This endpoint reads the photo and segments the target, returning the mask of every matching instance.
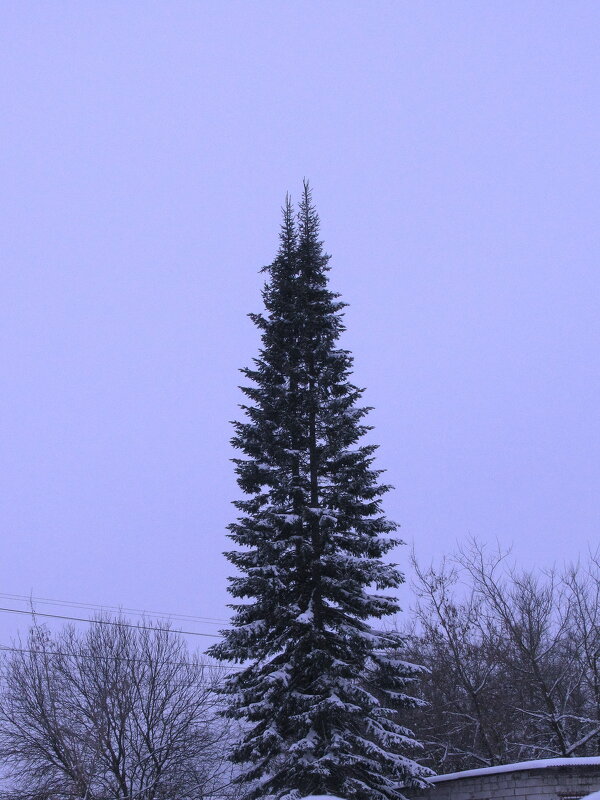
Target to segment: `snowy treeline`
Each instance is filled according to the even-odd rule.
[[[390,619],[400,610],[395,592],[405,577],[387,557],[398,543],[395,523],[386,517],[382,502],[389,489],[375,460],[376,446],[366,441],[368,407],[362,405],[363,390],[352,382],[353,356],[340,346],[345,303],[329,287],[329,257],[320,238],[319,218],[306,182],[297,213],[286,199],[276,258],[264,269],[263,312],[250,314],[262,337],[259,353],[244,373],[242,419],[234,423],[235,470],[242,496],[234,502],[238,518],[230,524],[232,623],[207,653],[220,661],[218,679],[188,653],[180,636],[160,625],[133,625],[123,619],[97,619],[83,635],[70,628],[54,637],[35,625],[27,642],[5,655],[0,685],[0,764],[10,771],[10,800],[200,800],[205,797],[235,800],[297,800],[313,794],[336,794],[349,800],[403,800],[403,789],[426,786],[430,768],[444,772],[544,757],[598,754],[600,747],[600,555],[563,572],[529,573],[508,568],[506,558],[473,544],[435,569],[415,565],[417,602],[414,615],[403,633],[393,630]]]
[[[473,542],[435,568],[424,568],[415,561],[416,608],[406,643],[406,658],[425,665],[429,670],[420,687],[428,705],[410,715],[410,724],[426,747],[422,761],[440,773],[545,757],[597,755],[600,751],[600,552],[564,570],[528,571],[512,567],[508,556]]]

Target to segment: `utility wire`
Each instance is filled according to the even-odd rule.
[[[205,622],[211,624],[227,623],[230,621],[222,618],[206,617],[195,615],[154,611],[149,611],[141,609],[131,608],[120,606],[60,600],[46,597],[36,597],[27,595],[0,593],[1,598],[26,602],[37,602],[47,605],[63,606],[99,610],[124,611],[140,615],[145,615],[149,614],[171,619],[183,619],[192,621]]]
[[[107,659],[120,662],[133,663],[142,663],[146,664],[151,663],[144,659],[130,659],[119,656],[106,655],[104,656],[96,656],[84,653],[67,653],[59,651],[40,650],[36,650],[0,644],[0,651],[6,651],[42,655],[60,656],[74,658],[80,658],[103,661]],[[201,670],[207,669],[207,670],[242,671],[243,667],[223,665],[219,664],[201,664],[195,665],[189,662],[162,662],[174,666],[193,666]]]
[[[24,615],[38,616],[89,623],[109,625],[121,625],[134,628],[167,632],[176,632],[189,635],[200,636],[215,638],[223,638],[218,634],[171,629],[119,621],[100,619],[90,619],[33,611],[27,611],[19,609],[6,608],[0,607],[0,612],[13,613]]]

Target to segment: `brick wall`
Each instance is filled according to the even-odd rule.
[[[435,776],[431,789],[419,790],[404,790],[405,796],[411,800],[578,800],[588,794],[600,790],[600,758],[596,759],[556,759],[556,764],[549,765],[548,761],[538,762],[528,762],[503,767],[469,771],[465,773],[454,773],[448,776]]]

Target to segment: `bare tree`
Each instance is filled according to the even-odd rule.
[[[570,567],[559,574],[554,570],[536,572],[516,569],[501,550],[491,550],[473,541],[456,555],[446,559],[438,568],[423,569],[415,560],[414,567],[417,599],[413,624],[407,639],[408,657],[428,668],[428,676],[422,681],[423,697],[429,704],[423,709],[416,709],[410,723],[426,746],[426,763],[441,772],[533,758],[582,756],[600,753],[600,554],[593,555],[585,566]]]
[[[600,551],[591,554],[587,564],[570,565],[565,571],[563,581],[570,597],[571,610],[568,634],[568,644],[577,672],[581,677],[579,707],[572,710],[581,728],[579,750],[584,747],[600,753]]]
[[[124,619],[101,616],[82,634],[70,626],[54,637],[43,627],[33,626],[26,643],[5,655],[2,665],[0,701],[0,761],[7,768],[9,785],[5,796],[15,800],[198,800],[208,795],[224,794],[228,732],[223,719],[218,716],[218,696],[214,691],[215,673],[189,652],[182,637],[163,623],[132,625]]]
[[[571,656],[566,646],[566,633],[570,624],[570,603],[562,588],[562,584],[553,571],[540,574],[504,567],[507,555],[499,551],[489,553],[483,546],[474,541],[461,553],[460,560],[473,583],[475,591],[483,600],[486,613],[496,628],[501,645],[497,652],[511,686],[514,705],[528,722],[526,741],[520,743],[540,756],[571,756],[578,738],[569,721],[569,707],[580,680]]]
[[[460,591],[460,566],[445,558],[438,568],[421,568],[413,554],[414,586],[416,597],[412,626],[405,641],[409,658],[425,665],[428,670],[421,683],[427,706],[415,709],[411,724],[415,726],[425,747],[427,763],[438,771],[452,771],[478,766],[486,766],[503,763],[507,753],[506,731],[512,721],[506,719],[508,711],[501,702],[497,692],[500,679],[496,648],[491,646],[492,632],[483,625],[481,598],[473,590]]]

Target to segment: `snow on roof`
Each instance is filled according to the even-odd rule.
[[[600,756],[595,756],[591,757],[561,758],[556,758],[528,761],[469,770],[439,775],[428,778],[428,781],[435,783],[450,780],[488,775],[525,770],[543,769],[553,767],[561,767],[565,766],[569,767],[582,766],[600,766]],[[600,792],[589,796],[590,800],[600,800]],[[589,800],[586,796],[585,800]]]

